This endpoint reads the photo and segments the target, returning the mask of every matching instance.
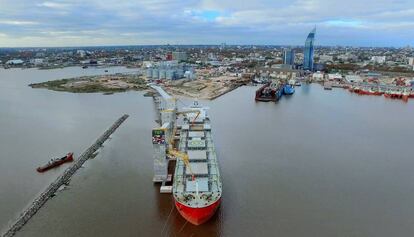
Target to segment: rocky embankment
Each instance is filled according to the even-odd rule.
[[[69,183],[70,179],[75,173],[89,158],[93,157],[94,154],[117,128],[130,116],[125,114],[121,117],[107,130],[86,150],[76,159],[72,166],[66,169],[62,175],[58,177],[55,181],[48,186],[46,190],[41,193],[32,203],[19,217],[13,225],[4,233],[3,237],[9,237],[13,236],[30,220],[51,197],[53,197],[56,192],[61,186]]]

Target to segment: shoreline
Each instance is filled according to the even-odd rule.
[[[116,93],[131,91],[145,91],[145,96],[150,96],[153,92],[147,84],[149,83],[142,75],[126,73],[118,73],[114,74],[110,74],[89,76],[84,76],[72,78],[54,80],[37,83],[34,83],[27,85],[34,89],[46,89],[60,92],[79,93],[102,93],[105,95],[110,95]],[[181,96],[185,97],[209,100],[213,100],[239,87],[248,83],[250,79],[233,77],[214,77],[216,78],[204,79],[197,79],[193,80],[183,79],[172,81],[165,81],[160,83],[159,85],[163,86],[165,90],[175,96]]]

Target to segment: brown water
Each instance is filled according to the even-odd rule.
[[[278,103],[255,103],[253,99],[255,87],[243,87],[213,101],[203,103],[209,107],[223,182],[222,206],[210,222],[197,227],[185,222],[173,207],[171,195],[158,193],[159,187],[152,184],[152,148],[150,132],[154,124],[154,110],[152,100],[134,92],[105,96],[98,94],[82,95],[16,88],[10,90],[21,95],[10,99],[8,114],[14,122],[8,127],[0,117],[1,141],[14,138],[7,146],[1,144],[1,197],[0,223],[5,223],[11,217],[4,210],[19,210],[57,174],[36,175],[31,170],[43,157],[72,150],[79,154],[85,148],[123,112],[132,115],[107,142],[97,157],[89,161],[73,178],[70,186],[48,202],[17,236],[395,236],[411,236],[414,231],[414,160],[412,145],[414,110],[414,101],[404,102],[387,100],[381,97],[357,96],[340,89],[325,91],[318,85],[299,87],[292,97],[285,97]],[[2,93],[0,99],[0,107],[6,106]],[[23,105],[24,110],[16,116],[19,105]],[[36,109],[27,109],[35,104],[42,104]],[[22,157],[15,152],[34,155]],[[40,80],[33,71],[33,80]]]

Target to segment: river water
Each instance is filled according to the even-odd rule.
[[[137,91],[111,95],[93,94],[75,94],[28,88],[27,83],[80,75],[103,73],[103,69],[66,68],[46,71],[33,70],[0,70],[0,223],[3,228],[52,180],[67,166],[39,175],[33,169],[53,156],[73,151],[78,155],[124,112],[131,116],[104,145],[97,157],[87,162],[73,178],[68,188],[50,200],[16,236],[260,236],[411,236],[414,231],[414,162],[412,145],[413,137],[414,101],[404,103],[379,97],[358,96],[341,89],[326,92],[320,85],[303,85],[290,97],[285,97],[277,103],[256,103],[253,98],[255,87],[242,87],[213,101],[201,101],[209,107],[223,182],[222,205],[211,221],[197,227],[185,222],[173,207],[172,197],[168,194],[159,194],[159,186],[152,184],[152,157],[151,130],[155,123],[154,102]],[[111,68],[110,72],[127,70],[120,68]]]

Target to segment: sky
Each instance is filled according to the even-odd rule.
[[[388,46],[401,47],[409,45],[414,46],[414,0],[241,0],[237,1],[223,0],[184,0],[180,1],[168,0],[18,0],[0,0],[0,47],[41,47],[74,46],[127,45],[181,44],[234,44],[303,45],[308,33],[316,26],[316,45],[331,46],[339,45],[346,46],[362,46],[375,47]]]

